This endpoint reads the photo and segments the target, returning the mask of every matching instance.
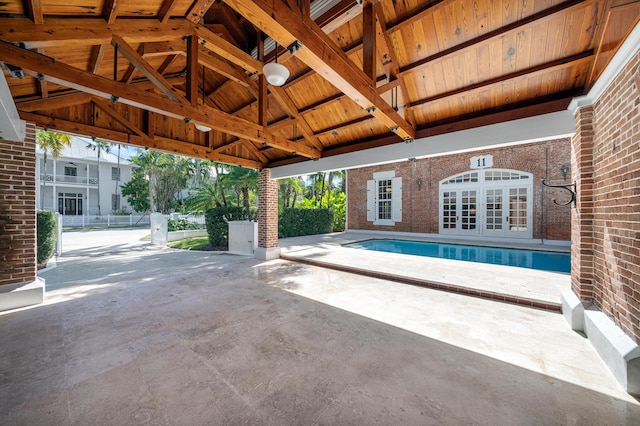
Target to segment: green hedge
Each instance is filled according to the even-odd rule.
[[[205,223],[210,244],[215,248],[228,248],[228,221],[234,221],[247,220],[245,208],[241,207],[229,206],[223,207],[218,207],[207,209],[205,213]]]
[[[56,220],[54,212],[46,211],[37,211],[37,260],[38,264],[44,264],[51,258],[54,252],[56,243]]]
[[[177,231],[197,229],[201,229],[200,224],[191,222],[186,219],[179,219],[177,220],[168,220],[168,230],[169,232],[173,231]]]
[[[334,213],[332,209],[310,209],[284,208],[279,218],[279,237],[284,238],[298,236],[332,233],[334,224]]]

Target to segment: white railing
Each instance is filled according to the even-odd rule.
[[[108,227],[115,226],[147,226],[150,224],[149,215],[134,214],[126,215],[116,215],[109,214],[100,216],[94,215],[83,216],[61,215],[62,221],[64,227],[83,227],[104,226]]]
[[[205,217],[204,213],[192,213],[182,214],[176,213],[172,213],[168,216],[170,220],[187,220],[192,223],[196,223],[201,225],[205,225]]]
[[[55,175],[46,174],[46,182],[68,183],[86,185],[86,184],[93,185],[97,186],[99,182],[97,177],[75,176],[59,175]],[[45,175],[41,173],[40,177],[40,181],[45,181]]]

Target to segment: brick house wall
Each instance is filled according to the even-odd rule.
[[[35,144],[35,126],[31,123],[27,123],[25,142],[0,140],[0,285],[27,283],[34,281],[37,277],[36,260],[36,192],[35,169],[36,165]]]
[[[590,117],[582,117],[591,107],[581,108],[576,117],[582,134],[574,136],[574,145],[581,147],[586,139],[593,138],[584,148],[591,150],[578,158],[583,163],[575,166],[581,170],[580,178],[592,171],[592,178],[579,193],[579,201],[583,206],[577,213],[583,216],[579,227],[573,231],[575,236],[588,239],[592,246],[574,247],[572,255],[579,264],[593,263],[592,277],[580,270],[574,271],[573,290],[582,301],[592,301],[628,335],[640,344],[640,53],[636,53],[592,107],[592,128],[583,124]]]
[[[439,181],[447,177],[470,170],[470,157],[493,154],[493,168],[500,168],[524,171],[533,174],[533,238],[555,240],[571,240],[571,209],[567,206],[558,206],[552,202],[553,197],[562,202],[567,200],[566,192],[556,189],[544,188],[544,196],[541,181],[546,175],[546,165],[548,157],[548,181],[559,183],[565,182],[560,169],[563,165],[570,166],[570,138],[512,146],[394,163],[349,170],[347,182],[348,188],[348,229],[438,234],[439,230]],[[366,190],[366,182],[372,178],[375,172],[393,171],[402,178],[402,222],[397,222],[392,226],[379,226],[367,221]],[[571,170],[568,171],[566,183],[570,182]],[[422,185],[418,186],[418,178],[422,179]]]

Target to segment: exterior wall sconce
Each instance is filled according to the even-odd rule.
[[[567,175],[567,173],[569,169],[567,165],[562,165],[560,168],[560,170],[562,174],[564,180],[566,181]]]
[[[422,185],[422,178],[418,177],[416,182],[418,186],[418,190],[420,190]]]

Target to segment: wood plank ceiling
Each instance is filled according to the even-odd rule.
[[[307,0],[68,0],[6,0],[0,3],[0,61],[21,118],[46,128],[255,168],[272,167],[565,109],[572,98],[587,92],[640,17],[640,0],[423,0],[335,1],[310,4]],[[278,61],[289,69],[292,75],[283,87],[268,86],[262,72],[263,63],[274,61],[274,39],[279,45]],[[210,133],[197,130],[195,124],[211,127]],[[327,4],[317,17],[309,12]]]

